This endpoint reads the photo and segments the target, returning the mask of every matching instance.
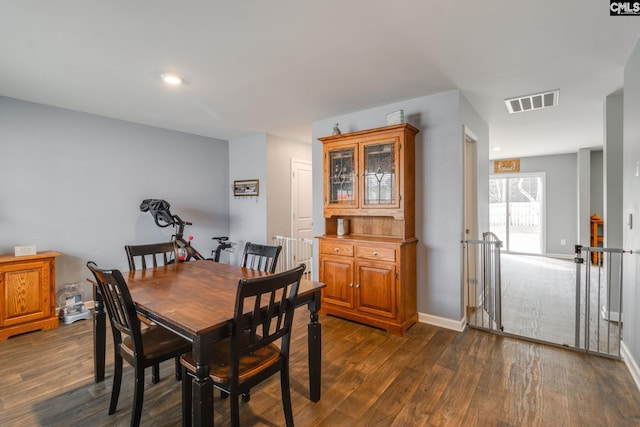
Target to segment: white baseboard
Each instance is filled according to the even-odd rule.
[[[613,311],[609,312],[607,311],[605,306],[601,306],[601,315],[603,319],[609,321],[618,322],[619,319],[622,319],[619,312],[615,312]]]
[[[464,318],[459,321],[455,320],[422,313],[419,313],[419,322],[424,323],[430,324],[436,326],[460,332],[464,331],[466,326],[466,322]]]
[[[621,354],[624,362],[632,376],[633,379],[638,389],[640,390],[640,369],[623,341],[621,343]]]

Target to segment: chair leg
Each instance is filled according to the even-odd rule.
[[[180,363],[180,359],[181,358],[177,357],[175,359],[175,377],[177,381],[181,381],[182,375],[182,368]]]
[[[248,392],[242,393],[242,402],[245,403],[249,402],[250,400],[251,394],[250,396],[250,391],[246,391]]]
[[[122,380],[123,360],[121,356],[116,351],[114,359],[114,374],[113,379],[111,399],[109,409],[109,415],[115,413],[117,406],[121,385]]]
[[[159,382],[160,380],[160,376],[159,363],[157,363],[152,366],[152,383],[155,384]]]
[[[293,427],[294,425],[292,409],[291,401],[289,377],[288,366],[284,365],[281,371],[281,389],[283,406],[285,417],[286,427]]]
[[[188,375],[187,371],[185,367],[181,366],[182,388],[182,422],[183,427],[191,427],[192,421],[192,377]]]
[[[133,409],[131,421],[131,427],[138,427],[140,423],[144,398],[144,368],[136,366],[134,367],[135,371],[135,381],[134,392]]]
[[[240,397],[236,394],[231,394],[230,397],[230,407],[231,425],[234,427],[238,427],[240,426],[239,415],[239,406],[238,397]]]

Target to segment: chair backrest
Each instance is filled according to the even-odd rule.
[[[139,355],[143,354],[140,320],[137,316],[136,309],[125,280],[120,271],[115,269],[111,270],[100,269],[93,261],[88,261],[87,266],[93,274],[107,310],[112,328],[114,341],[114,345],[118,345],[122,343],[122,334],[128,335],[132,338],[134,345],[135,353]]]
[[[174,241],[139,245],[126,245],[125,249],[127,256],[130,270],[136,270],[137,268],[146,269],[147,267],[147,258],[152,259],[152,266],[165,265],[170,262],[175,262],[178,258],[178,247]],[[136,266],[135,258],[140,256],[140,265]],[[160,258],[162,261],[161,265],[159,262]]]
[[[306,265],[302,264],[294,269],[273,275],[250,279],[244,278],[240,280],[237,292],[232,330],[231,359],[231,373],[232,381],[237,379],[236,373],[239,372],[239,364],[240,356],[256,352],[260,349],[280,339],[280,354],[288,357],[292,322],[300,281]]]
[[[282,249],[282,246],[272,246],[250,243],[252,242],[247,242],[244,249],[241,266],[251,269],[274,273],[276,269],[278,258]]]

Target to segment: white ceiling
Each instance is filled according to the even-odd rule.
[[[1,0],[0,5],[0,95],[227,140],[259,131],[300,141],[310,141],[312,121],[385,104],[458,88],[490,127],[491,145],[504,147],[491,158],[574,152],[579,148],[602,146],[604,96],[623,88],[623,66],[640,36],[640,16],[610,17],[606,0],[464,1],[406,0],[277,0],[197,1],[139,0]],[[503,99],[560,88],[559,107],[508,116]],[[158,78],[164,71],[182,74],[187,84],[180,88],[165,87]]]

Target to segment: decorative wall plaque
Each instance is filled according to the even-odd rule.
[[[494,173],[508,173],[519,172],[520,168],[520,159],[507,159],[503,160],[494,160]]]

